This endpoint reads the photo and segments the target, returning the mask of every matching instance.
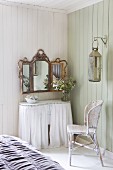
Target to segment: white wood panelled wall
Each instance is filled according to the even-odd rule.
[[[36,53],[39,48],[43,49],[49,58],[51,60],[52,60],[58,57],[62,58],[67,60],[67,15],[64,13],[60,13],[52,11],[46,11],[34,8],[30,8],[22,6],[18,6],[0,5],[0,134],[18,135],[18,106],[19,102],[24,100],[24,96],[20,94],[20,88],[18,74],[18,66],[17,66],[19,59],[26,57],[30,60]],[[43,99],[48,99],[52,98],[53,99],[58,97],[58,93],[40,93],[42,94],[37,94],[40,100]]]
[[[113,37],[113,21],[112,23],[113,15],[113,0],[105,0],[101,2],[94,5],[77,11],[68,15],[69,40],[69,68],[70,74],[77,80],[77,84],[72,94],[72,105],[74,121],[76,123],[83,123],[83,111],[85,106],[89,101],[97,99],[103,99],[104,102],[99,123],[99,128],[98,132],[99,142],[101,146],[113,152]],[[88,58],[89,54],[92,50],[92,40],[94,36],[103,36],[107,34],[108,38],[107,47],[104,46],[101,40],[99,40],[99,50],[102,55],[102,78],[101,82],[93,83],[88,81]]]

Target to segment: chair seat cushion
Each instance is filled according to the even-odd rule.
[[[87,131],[87,126],[83,125],[67,125],[67,132],[69,133],[76,134],[80,134],[88,132]]]

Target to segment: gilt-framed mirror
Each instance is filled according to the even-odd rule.
[[[39,49],[35,56],[34,55],[30,61],[25,57],[22,61],[22,59],[18,61],[19,74],[21,90],[22,95],[23,94],[41,92],[45,92],[58,91],[57,88],[56,81],[60,79],[64,79],[67,75],[67,62],[66,60],[62,60],[59,58],[55,59],[55,60],[50,62],[49,58],[47,56],[44,51],[45,50]]]
[[[21,84],[21,91],[24,95],[24,93],[29,93],[42,92],[49,91],[50,89],[50,63],[49,59],[46,55],[42,49],[39,49],[35,56],[33,57],[31,61],[27,61],[29,60],[25,57],[23,60],[19,60],[18,64],[19,70],[19,76]]]

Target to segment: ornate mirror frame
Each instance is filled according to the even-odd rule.
[[[25,57],[23,60],[19,60],[18,65],[19,70],[19,74],[21,89],[21,93],[23,94],[30,93],[43,92],[50,91],[50,82],[51,82],[50,78],[49,74],[50,76],[50,61],[48,57],[46,55],[42,49],[39,49],[35,56],[33,57],[31,61],[27,61],[29,60]],[[47,62],[48,66],[48,74],[47,72],[48,78],[48,89],[40,90],[34,90],[33,75],[34,77],[33,73],[34,71],[33,64],[37,61],[43,61]],[[23,72],[24,68],[23,70],[24,67],[22,66],[27,65],[29,66],[29,84],[27,85],[31,86],[27,89],[29,90],[24,91],[23,85],[24,81],[24,77]],[[27,78],[28,80],[28,77]]]
[[[31,93],[42,92],[47,92],[58,91],[56,87],[52,85],[54,84],[53,82],[55,81],[54,78],[57,80],[61,79],[65,79],[65,78],[67,75],[67,66],[68,64],[66,60],[61,60],[60,58],[56,58],[55,60],[50,62],[49,58],[47,56],[44,51],[45,50],[39,49],[37,53],[33,57],[31,61],[30,61],[25,57],[22,61],[22,59],[18,61],[19,74],[21,90],[22,95],[23,94]],[[43,84],[43,88],[40,86],[42,89],[36,89],[34,84],[36,78],[36,81],[41,74],[38,75],[38,72],[43,72],[46,70],[47,65],[46,64],[45,66],[45,61],[48,65],[48,69],[46,74],[44,74],[44,78],[42,75],[43,82],[40,82]],[[44,62],[44,63],[37,62],[37,61],[41,61]],[[41,84],[40,83],[38,80],[37,83]],[[39,70],[37,69],[38,67],[39,69]],[[43,69],[42,67],[43,65]],[[41,71],[40,70],[41,67]],[[27,72],[26,70],[27,68]]]

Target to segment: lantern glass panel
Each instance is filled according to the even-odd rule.
[[[90,53],[89,60],[88,75],[89,79],[88,77],[89,81],[95,82],[97,82],[101,81],[101,57],[100,53],[97,54],[100,54],[95,56],[94,53],[95,55],[94,50],[92,54],[94,55],[91,55]]]

